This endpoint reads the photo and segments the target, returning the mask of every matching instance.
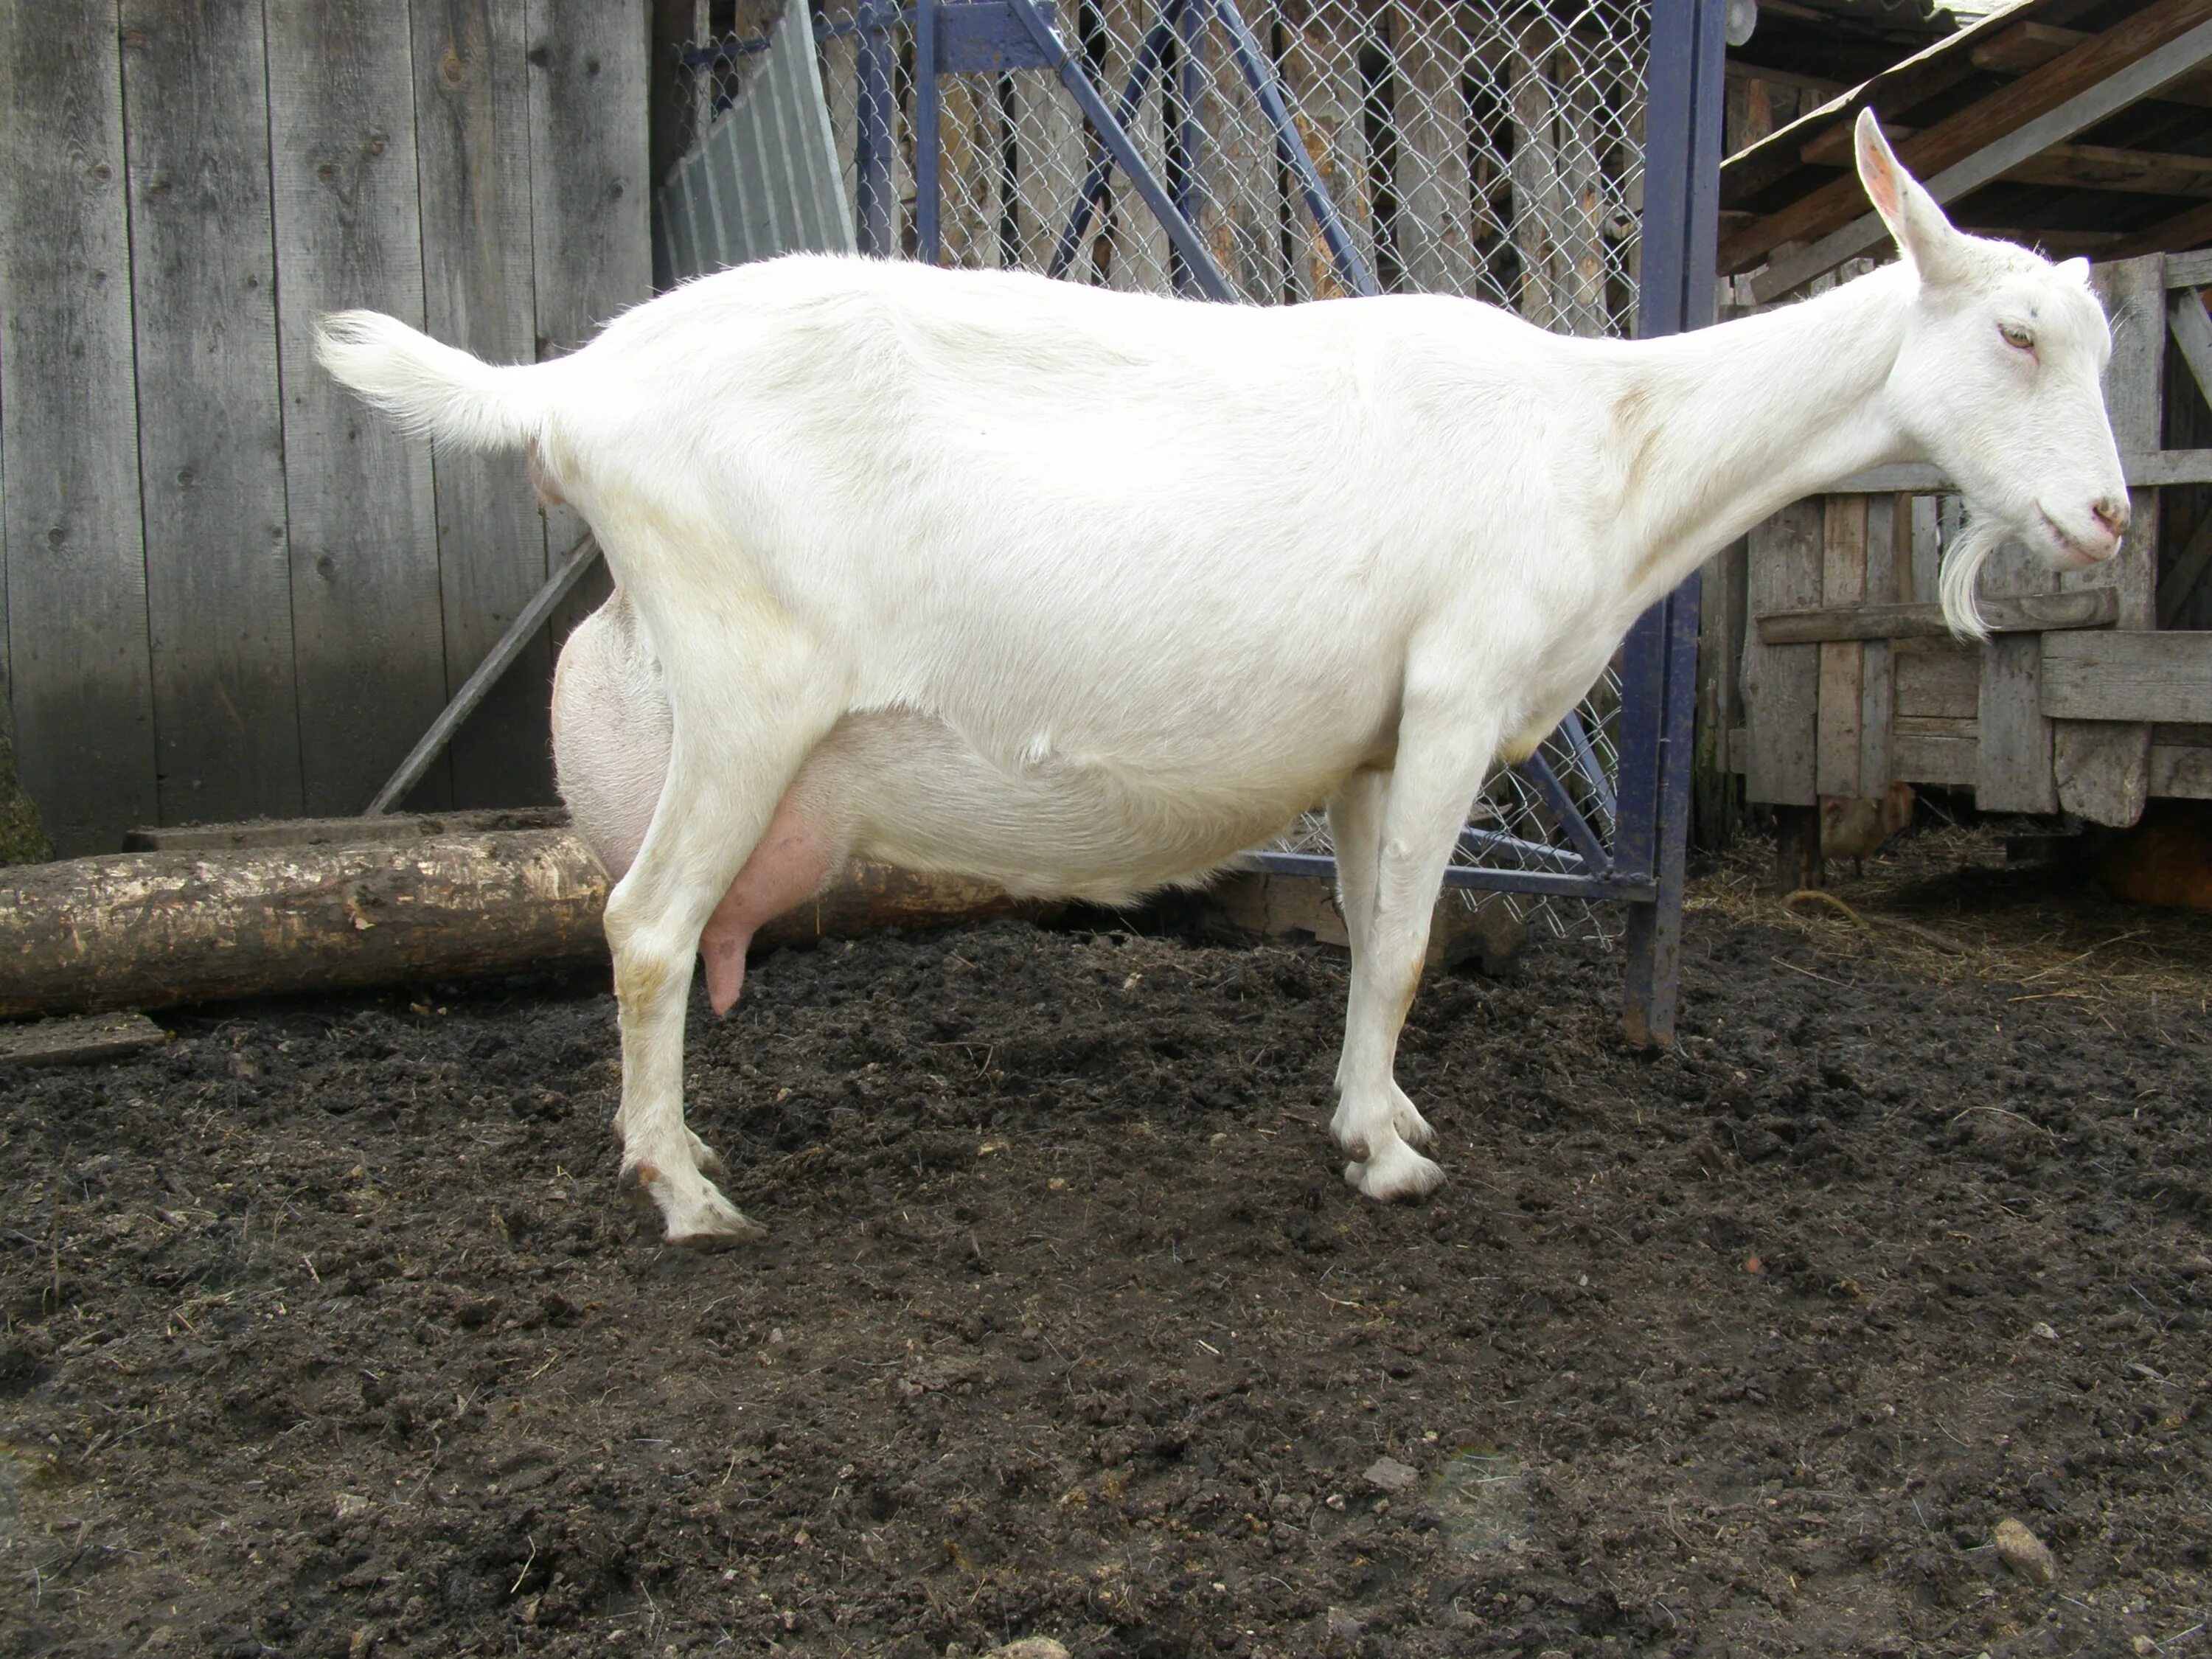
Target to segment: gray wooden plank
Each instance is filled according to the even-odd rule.
[[[329,0],[313,8],[277,5],[268,9],[272,194],[279,273],[278,322],[305,808],[311,814],[357,811],[444,704],[446,687],[436,506],[429,450],[374,415],[313,362],[314,320],[330,310],[367,306],[422,326],[424,301],[412,66],[406,0]]]
[[[2212,799],[2212,746],[2168,744],[2154,741],[2150,753],[2150,793],[2161,798]]]
[[[2212,250],[2201,250],[2194,252],[2167,255],[2166,281],[2169,287],[2196,287],[2212,284]]]
[[[1875,793],[1863,776],[1865,642],[1840,641],[1821,644],[1815,770],[1817,793],[1823,797],[1855,798]],[[1853,607],[1867,600],[1869,499],[1863,496],[1831,496],[1824,503],[1821,558],[1823,604]]]
[[[2105,377],[2106,402],[2116,439],[2124,452],[2155,451],[2162,439],[2168,309],[2162,254],[2096,267],[2092,277],[2112,319],[2113,350]],[[2150,732],[2148,724],[2075,726],[2061,722],[2055,733],[2054,760],[2059,799],[2065,810],[2099,823],[2127,826],[2140,817],[2148,794]],[[2132,520],[2117,557],[2098,571],[2061,579],[2063,588],[2112,587],[2119,597],[2118,628],[2127,630],[2154,628],[2160,512],[2157,490],[2137,487],[2130,490]]]
[[[125,836],[124,852],[220,850],[251,848],[344,844],[392,844],[429,837],[562,827],[568,822],[565,809],[553,806],[432,814],[321,817],[280,820],[259,819],[226,823],[139,829]]]
[[[1747,708],[1746,799],[1776,805],[1812,805],[1816,802],[1815,758],[1820,660],[1818,646],[1765,646],[1753,631],[1745,638],[1742,679]],[[1816,498],[1791,505],[1750,532],[1747,573],[1747,604],[1753,613],[1809,607],[1820,602],[1823,504]]]
[[[1974,781],[1978,805],[1986,811],[2051,812],[2059,809],[2053,776],[2051,723],[2040,709],[2041,642],[2072,635],[1999,635],[1984,645],[1978,703],[1979,739]]]
[[[2131,449],[2124,441],[2120,457],[2124,477],[2131,488],[2153,488],[2177,484],[2212,483],[2212,449]],[[1872,468],[1850,476],[1830,487],[1830,494],[1869,494],[1951,491],[1956,487],[1935,465],[1919,463],[1899,463]]]
[[[191,6],[125,0],[121,9],[143,506],[161,818],[172,822],[297,814],[303,801],[276,346],[265,52],[260,0],[210,0]]]
[[[533,195],[532,233],[539,357],[571,350],[592,337],[609,317],[651,296],[647,92],[649,33],[645,0],[531,0],[528,101]],[[550,640],[562,637],[600,603],[610,590],[603,568],[594,567],[553,611],[544,667],[534,656],[512,672],[498,694],[529,699],[537,745],[531,759],[540,768],[550,767],[546,727],[550,683]],[[586,532],[581,517],[562,507],[547,514],[549,544],[556,556]]]
[[[2130,631],[2053,634],[2042,636],[2043,708],[2052,718],[2103,722],[2212,723],[2212,633]]]
[[[57,0],[57,3],[0,7],[0,149],[9,173],[0,198],[0,343],[7,396],[0,404],[0,452],[4,452],[9,685],[21,777],[62,855],[110,850],[123,830],[156,814],[157,791],[139,482],[121,80],[114,8],[98,0]]]
[[[1909,599],[1918,603],[1936,603],[1940,592],[1940,526],[1941,499],[1933,494],[1911,495]]]
[[[1851,640],[1948,639],[1950,628],[1939,604],[1844,605],[1765,614],[1756,618],[1759,638],[1769,645],[1801,644]],[[2017,599],[1984,599],[1981,603],[1982,620],[1991,633],[2014,633],[2113,625],[2118,617],[2118,595],[2110,589],[2079,592],[2025,595]]]
[[[1916,783],[1960,787],[1973,786],[1978,777],[1978,741],[1974,737],[1910,734],[1900,732],[1893,738],[1893,769],[1897,780]]]
[[[538,337],[532,271],[532,196],[526,21],[523,0],[411,0],[410,11],[427,331],[494,362],[533,362]],[[521,469],[511,455],[483,456],[448,449],[433,458],[444,640],[444,697],[459,689],[548,574],[544,526]],[[451,768],[436,767],[409,804],[431,809],[454,804],[494,805],[550,799],[542,688],[550,677],[550,652],[541,644],[535,659],[492,696],[451,747]]]
[[[31,1066],[61,1064],[88,1064],[138,1054],[167,1042],[170,1035],[142,1013],[126,1012],[0,1024],[0,1066]]]
[[[1972,648],[1930,645],[1895,652],[1894,715],[1899,720],[1920,717],[1974,719],[1978,714],[1980,673],[1979,653]]]
[[[1865,642],[1861,669],[1861,728],[1860,789],[1864,798],[1882,795],[1891,781],[1891,727],[1894,698],[1893,650],[1889,641],[1881,640]],[[1869,498],[1865,529],[1864,595],[1870,603],[1897,603],[1900,594],[1896,562],[1898,496]],[[1909,539],[1909,517],[1905,530]]]

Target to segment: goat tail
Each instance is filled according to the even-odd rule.
[[[326,314],[316,326],[315,355],[324,369],[411,432],[445,445],[478,450],[513,449],[538,438],[549,410],[541,385],[544,365],[495,366],[437,341],[394,318],[366,309]]]

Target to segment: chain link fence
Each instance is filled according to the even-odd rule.
[[[1060,33],[1233,288],[1250,303],[1291,303],[1348,294],[1359,268],[1384,292],[1439,291],[1506,306],[1543,328],[1586,336],[1632,334],[1635,323],[1648,1],[1243,0],[1242,35],[1203,0],[1058,0],[1049,11]],[[939,77],[940,261],[954,266],[1027,269],[1127,291],[1192,291],[1167,233],[1119,168],[1103,169],[1103,151],[1073,100],[1049,70],[1018,69]],[[1565,846],[1553,809],[1518,772],[1498,773],[1469,821],[1491,834],[1464,860],[1530,869],[1559,867],[1546,848]],[[782,0],[739,0],[725,32],[688,50],[688,113],[697,131],[742,94]],[[1609,837],[1619,682],[1609,673],[1582,709],[1578,732],[1551,739],[1545,754],[1593,826]],[[812,14],[833,132],[850,203],[857,198],[860,0],[823,0]],[[915,252],[913,45],[909,28],[892,29],[891,242]],[[1356,262],[1333,252],[1259,92],[1272,78]],[[1580,902],[1469,894],[1559,934],[1612,938],[1620,918]],[[1325,821],[1316,814],[1283,843],[1289,851],[1327,851]]]

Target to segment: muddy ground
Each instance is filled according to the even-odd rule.
[[[1681,1045],[1650,1059],[1617,1040],[1618,957],[1587,943],[1540,945],[1515,979],[1432,979],[1406,1034],[1400,1077],[1438,1126],[1451,1183],[1425,1207],[1380,1210],[1346,1189],[1322,1140],[1346,969],[1326,947],[1008,923],[771,957],[728,1021],[693,1017],[693,1123],[730,1158],[738,1200],[774,1230],[765,1248],[710,1257],[665,1250],[613,1194],[614,1018],[604,981],[426,991],[173,1015],[174,1042],[136,1061],[0,1077],[0,1651],[10,1654],[969,1654],[1014,1636],[1054,1635],[1079,1655],[2081,1655],[2207,1652],[2212,1085],[2201,918],[2149,922],[1948,842],[1838,887],[1970,949],[1762,898],[1741,866],[1708,875],[1690,919]],[[2048,1586],[2001,1565],[1990,1538],[2012,1516],[2055,1553]],[[2146,973],[2107,972],[2149,928],[2172,948]]]

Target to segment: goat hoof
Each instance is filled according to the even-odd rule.
[[[1381,1201],[1418,1200],[1426,1197],[1443,1183],[1446,1176],[1440,1166],[1400,1141],[1388,1144],[1366,1161],[1346,1164],[1345,1180],[1367,1197]]]
[[[765,1239],[769,1230],[732,1208],[731,1212],[736,1224],[726,1230],[692,1232],[679,1234],[672,1231],[667,1233],[665,1242],[672,1245],[702,1251],[720,1250],[755,1243]]]
[[[758,1242],[767,1237],[767,1230],[738,1210],[706,1178],[695,1170],[672,1174],[643,1161],[624,1166],[618,1184],[632,1202],[653,1206],[665,1221],[665,1242],[693,1249],[719,1249]]]

